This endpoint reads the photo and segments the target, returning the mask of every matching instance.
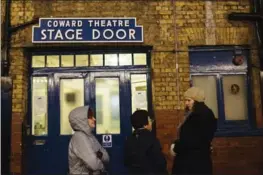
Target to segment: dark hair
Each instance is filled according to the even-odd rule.
[[[147,125],[148,123],[148,117],[150,117],[149,113],[145,110],[138,110],[134,112],[131,116],[131,123],[134,128],[134,129],[143,128],[143,126]]]
[[[204,110],[204,108],[208,108],[207,107],[204,102],[200,102],[194,101],[192,112],[197,113],[202,113]]]
[[[93,111],[89,106],[87,118],[90,119],[93,117],[94,117],[94,115]]]

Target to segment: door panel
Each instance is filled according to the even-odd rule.
[[[95,109],[95,116],[97,120],[97,124],[94,133],[101,144],[102,142],[102,134],[112,134],[112,148],[106,148],[110,157],[110,162],[107,168],[111,174],[125,174],[126,170],[123,164],[123,147],[125,138],[132,133],[130,121],[130,116],[132,111],[131,104],[131,90],[130,75],[123,72],[102,72],[84,73],[71,73],[67,74],[57,73],[39,77],[34,79],[42,82],[36,86],[41,89],[35,90],[36,85],[32,83],[32,107],[32,116],[29,121],[29,125],[31,129],[31,133],[27,138],[26,152],[28,157],[27,162],[27,174],[68,174],[68,145],[73,132],[68,121],[69,112],[77,106],[90,105],[92,109]],[[33,111],[40,107],[40,112]],[[43,77],[46,77],[45,82]],[[44,98],[45,94],[48,97]]]
[[[78,79],[60,78],[60,86],[59,84],[60,97],[59,102],[60,100],[60,135],[69,135],[73,134],[73,131],[68,120],[69,113],[75,108],[80,106],[84,106],[84,79],[82,78]]]
[[[66,174],[68,171],[68,148],[69,142],[73,133],[68,118],[69,113],[75,108],[79,106],[85,106],[85,90],[84,84],[85,86],[86,77],[79,73],[74,73],[76,74],[70,73],[72,74],[55,74],[55,93],[56,109],[54,109],[56,116],[53,122],[53,127],[55,128],[53,138],[53,147],[54,151],[52,156],[53,160],[53,167],[57,167],[50,172],[54,173],[61,174]]]
[[[119,78],[104,78],[100,77],[102,78],[95,78],[95,91],[96,113],[97,121],[96,128],[96,134],[120,134],[120,103],[119,82]]]
[[[125,137],[131,133],[131,125],[130,128],[130,132],[124,132],[124,127],[128,124],[129,120],[126,119],[129,118],[126,107],[125,102],[129,100],[125,96],[126,87],[124,77],[124,73],[102,73],[90,73],[90,79],[92,87],[91,96],[91,106],[96,109],[96,113],[95,113],[97,121],[96,124],[96,135],[101,144],[102,142],[102,134],[112,134],[112,148],[106,148],[109,154],[110,158],[110,163],[108,167],[109,172],[113,174],[125,174],[126,170],[123,164],[123,146]]]
[[[38,174],[39,172],[43,173],[47,173],[50,168],[50,164],[46,164],[46,166],[42,166],[46,163],[45,162],[51,159],[51,151],[52,145],[50,131],[50,125],[49,116],[53,114],[49,113],[50,106],[52,103],[52,94],[48,92],[50,92],[50,88],[48,85],[50,77],[46,75],[35,77],[31,77],[31,83],[32,87],[30,93],[31,104],[30,117],[28,121],[27,135],[25,147],[27,153],[26,158],[27,162],[31,162],[26,165],[27,174]]]

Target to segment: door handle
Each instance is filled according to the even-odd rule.
[[[30,132],[31,126],[29,125],[24,125],[24,131],[26,135],[26,136],[30,136]]]
[[[46,142],[46,140],[36,140],[32,143],[35,145],[44,145]]]

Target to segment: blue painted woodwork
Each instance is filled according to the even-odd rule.
[[[242,51],[242,55],[243,55],[245,59],[243,64],[239,66],[235,66],[232,62],[232,60],[235,54],[235,46],[208,46],[206,47],[190,47],[190,54],[189,52],[190,60],[190,78],[194,75],[212,75],[216,76],[216,83],[217,87],[216,91],[217,93],[218,113],[218,130],[216,134],[218,136],[234,136],[257,135],[263,135],[262,130],[256,128],[255,120],[255,116],[253,108],[253,103],[251,78],[251,62],[249,58],[249,49],[244,47],[239,46],[238,49]],[[244,75],[247,88],[247,101],[248,113],[247,120],[233,121],[226,120],[224,109],[224,94],[223,90],[222,77],[225,75]]]
[[[89,105],[95,110],[96,105],[95,92],[95,78],[100,77],[118,77],[120,81],[120,107],[121,129],[121,135],[113,135],[113,147],[107,149],[111,158],[110,164],[107,167],[111,174],[122,174],[126,172],[126,170],[122,162],[123,154],[122,156],[124,139],[132,132],[130,121],[131,109],[131,89],[130,78],[131,74],[147,74],[147,86],[148,108],[150,113],[152,113],[151,89],[150,60],[150,53],[146,48],[139,49],[135,46],[137,53],[147,53],[147,65],[141,66],[113,66],[85,67],[75,67],[67,68],[63,67],[59,68],[29,68],[31,77],[38,76],[48,76],[48,136],[32,136],[31,134],[25,137],[26,142],[25,147],[25,161],[27,162],[25,170],[25,174],[67,174],[68,170],[68,144],[71,137],[70,135],[60,135],[60,112],[59,93],[60,86],[59,81],[63,78],[71,79],[78,78],[84,78],[84,85],[85,105]],[[89,50],[87,51],[70,49],[75,52],[68,52],[68,49],[60,51],[59,49],[53,50],[54,48],[30,50],[28,57],[30,59],[33,54],[63,54],[98,53],[117,53],[135,53],[135,50],[124,48],[122,51],[118,50],[116,51],[108,50],[106,46],[104,51],[100,50]],[[29,99],[28,108],[29,114],[25,124],[30,128],[32,123],[31,104],[31,92],[29,88],[28,100]],[[38,139],[47,141],[44,145],[33,145],[33,142]],[[100,143],[102,135],[96,135]],[[29,81],[29,85],[31,85],[31,81]]]
[[[10,174],[10,163],[11,145],[11,134],[12,106],[12,84],[11,77],[1,77],[1,174]]]

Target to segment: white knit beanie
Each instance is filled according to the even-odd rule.
[[[204,102],[205,98],[204,92],[203,90],[196,87],[192,87],[190,88],[184,93],[184,97],[186,98],[190,98],[198,102]]]

